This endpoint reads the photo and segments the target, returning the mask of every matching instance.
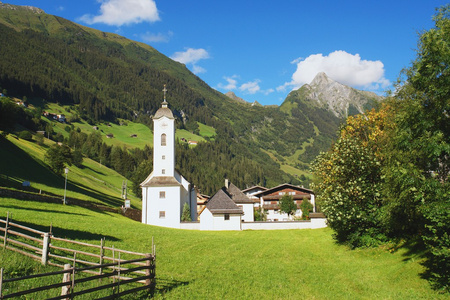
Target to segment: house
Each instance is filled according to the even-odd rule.
[[[222,187],[206,204],[205,209],[201,212],[200,217],[200,230],[241,230],[241,225],[243,212],[242,208],[238,207],[234,201],[232,200],[225,187]]]
[[[199,143],[197,141],[189,140],[188,143],[190,145],[196,145]]]
[[[97,131],[99,129],[98,126],[93,126],[92,128]]]
[[[107,136],[105,137],[109,138],[113,138],[115,136],[111,133],[109,133],[105,135]]]
[[[64,114],[58,114],[57,116],[57,120],[62,123],[66,123],[66,118]]]
[[[254,208],[253,201],[246,196],[243,192],[232,183],[229,182],[228,179],[225,179],[225,188],[228,194],[238,207],[240,207],[243,211],[242,221],[247,222],[254,222]]]
[[[253,186],[249,188],[242,190],[242,191],[247,197],[253,201],[254,207],[259,209],[260,207],[260,199],[254,195],[260,192],[267,190],[267,189],[268,188],[257,185],[258,186]]]
[[[199,216],[200,214],[206,206],[206,204],[210,198],[210,196],[202,194],[201,195],[198,191],[197,194],[197,209]]]
[[[131,134],[130,137],[135,138],[137,138],[137,134]]]
[[[292,196],[293,199],[298,208],[294,216],[295,217],[301,217],[302,213],[299,207],[303,200],[309,200],[313,206],[315,211],[315,197],[313,191],[302,187],[289,184],[285,183],[270,189],[254,194],[254,196],[260,198],[260,205],[262,209],[266,212],[267,221],[286,221],[290,220],[289,216],[285,213],[281,212],[279,208],[279,202],[282,197],[286,194]]]
[[[187,203],[189,206],[191,214],[191,220],[197,220],[197,201],[195,188],[175,169],[175,119],[172,112],[168,107],[165,95],[167,90],[164,85],[164,100],[161,106],[153,117],[154,132],[153,137],[153,170],[147,178],[141,183],[142,191],[142,223],[166,227],[177,228],[181,228],[181,219],[183,207]]]

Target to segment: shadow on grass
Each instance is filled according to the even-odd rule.
[[[7,208],[24,210],[40,212],[60,214],[67,214],[81,216],[86,216],[88,215],[77,213],[68,212],[53,210],[49,210],[34,208],[30,208],[22,206],[10,205],[2,205],[0,202],[0,207]]]
[[[97,241],[100,245],[100,241],[103,237],[107,241],[121,241],[113,236],[98,234],[80,230],[76,230],[58,227],[53,226],[51,230],[53,235],[60,238],[64,238],[72,240],[82,240]],[[12,219],[11,222],[34,229],[39,231],[46,232],[50,232],[50,224],[47,226],[37,224],[28,222],[18,221]],[[25,232],[25,230],[14,227],[14,230],[20,232]]]
[[[84,169],[88,169],[90,170],[94,173],[105,176],[106,174],[103,172],[97,171],[99,170],[94,170],[94,169],[88,166],[84,165],[82,165],[81,168]]]
[[[159,277],[156,279],[156,283],[152,296],[155,294],[164,296],[164,294],[169,292],[172,290],[181,286],[185,286],[189,284],[191,282],[185,281],[181,281],[172,279],[168,279]]]

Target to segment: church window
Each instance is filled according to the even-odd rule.
[[[162,173],[164,176],[165,173],[165,169],[162,169]]]
[[[224,220],[230,220],[230,215],[228,214],[224,214]]]
[[[165,160],[166,157],[164,156],[166,155],[162,155],[162,160]]]
[[[163,133],[161,136],[161,146],[166,146],[166,134]]]
[[[165,211],[159,211],[159,218],[165,218]]]
[[[160,191],[159,198],[161,199],[165,199],[165,191]]]

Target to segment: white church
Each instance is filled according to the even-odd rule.
[[[166,227],[176,228],[180,228],[182,211],[186,202],[189,206],[192,220],[197,220],[197,203],[196,192],[194,188],[175,168],[175,119],[172,112],[168,107],[166,99],[166,89],[164,85],[164,100],[161,106],[153,117],[154,132],[153,139],[153,172],[141,183],[142,191],[142,223]]]

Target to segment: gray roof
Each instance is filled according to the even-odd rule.
[[[235,203],[226,192],[225,188],[221,188],[206,204],[206,208],[208,208],[213,214],[218,213],[243,214],[243,210],[236,205]]]
[[[153,117],[153,119],[157,119],[163,117],[163,116],[167,117],[171,119],[175,119],[174,118],[172,111],[167,106],[167,102],[163,102],[162,107],[158,109],[158,110]]]
[[[232,183],[230,183],[228,188],[227,189],[228,194],[230,195],[232,200],[236,203],[253,203],[253,201],[248,198],[241,190]]]
[[[152,180],[141,186],[180,186],[181,184],[172,176],[156,176],[152,178],[150,179]]]

